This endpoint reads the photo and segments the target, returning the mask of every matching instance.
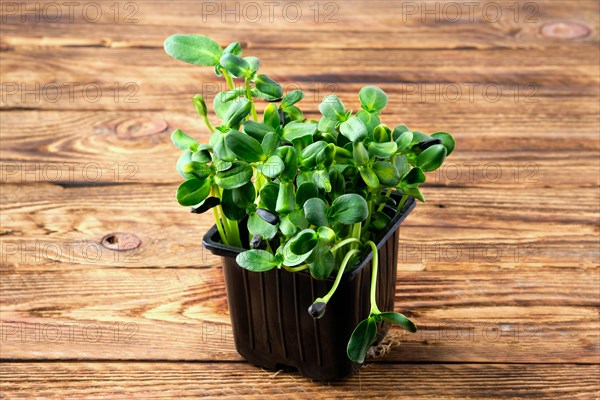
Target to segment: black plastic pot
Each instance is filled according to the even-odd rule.
[[[304,376],[317,380],[336,380],[351,375],[354,365],[348,358],[346,352],[347,343],[356,325],[368,315],[370,309],[369,298],[371,271],[371,254],[362,259],[354,269],[344,275],[335,294],[328,303],[325,315],[316,321],[306,311],[315,299],[326,294],[332,285],[333,277],[327,280],[314,280],[307,271],[292,273],[278,269],[262,273],[255,273],[242,268],[236,263],[235,258],[243,249],[228,246],[221,243],[217,229],[214,225],[204,236],[204,246],[214,254],[222,256],[228,303],[237,351],[252,364],[269,370],[296,369]],[[379,261],[377,288],[377,304],[382,311],[390,311],[394,309],[399,232],[399,226],[415,206],[415,199],[409,198],[400,213],[396,214],[377,242]],[[379,342],[385,335],[389,327],[385,324],[380,331]]]

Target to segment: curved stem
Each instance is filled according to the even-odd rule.
[[[372,240],[365,243],[370,246],[371,246],[373,254],[372,257],[372,273],[370,291],[370,299],[371,307],[370,314],[379,314],[380,312],[377,306],[376,301],[376,288],[378,265],[378,252],[376,244]]]
[[[332,287],[326,295],[320,299],[323,303],[327,303],[332,296],[336,290],[347,265],[351,257],[355,254],[359,252],[359,251],[355,249],[349,251],[344,258],[336,276],[336,278]]]
[[[215,132],[214,131],[214,129],[211,124],[207,116],[205,115],[202,116],[202,117],[205,123],[205,124],[211,133]]]
[[[229,74],[222,66],[221,71],[224,77],[229,88],[229,90],[233,90],[235,86],[232,78]]]
[[[350,237],[339,242],[333,246],[330,250],[333,254],[334,253],[340,248],[349,243],[361,243],[359,239],[352,237]]]
[[[309,266],[305,264],[298,267],[293,267],[283,266],[283,267],[286,271],[293,272],[298,272],[309,268]]]

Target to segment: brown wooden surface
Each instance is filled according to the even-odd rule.
[[[0,44],[2,95],[0,106],[1,193],[0,344],[0,398],[90,397],[335,398],[600,398],[599,153],[599,2],[578,0],[523,2],[506,1],[476,2],[472,22],[464,6],[461,21],[451,22],[456,14],[440,10],[451,2],[426,2],[440,11],[425,18],[407,12],[423,2],[318,2],[320,17],[315,23],[313,1],[297,2],[305,16],[297,23],[286,22],[278,8],[271,23],[265,6],[260,21],[221,22],[221,14],[202,16],[203,6],[213,2],[167,1],[134,2],[136,23],[123,20],[133,9],[121,1],[118,20],[108,3],[100,3],[104,14],[96,23],[82,17],[83,2],[74,9],[73,20],[50,21],[42,12],[51,2],[27,2],[42,11],[40,20],[14,12],[3,1]],[[224,44],[239,39],[247,53],[260,57],[264,71],[290,88],[299,87],[308,93],[302,104],[308,117],[316,117],[321,97],[335,91],[349,108],[357,109],[357,91],[364,84],[379,84],[391,97],[382,121],[392,125],[403,123],[427,133],[442,129],[453,133],[459,145],[443,170],[429,177],[424,192],[429,202],[419,205],[402,226],[395,309],[413,317],[421,329],[415,336],[391,330],[388,350],[371,359],[357,376],[330,384],[313,383],[293,373],[263,371],[248,364],[235,352],[219,260],[200,247],[201,236],[212,223],[210,215],[192,216],[173,199],[179,178],[173,167],[178,155],[168,138],[175,126],[205,141],[209,137],[191,108],[190,97],[199,92],[210,98],[216,80],[210,70],[176,62],[163,53],[162,40],[171,33],[203,33]],[[118,253],[100,245],[102,238],[116,232],[132,233],[142,241],[138,249]],[[589,28],[589,35],[568,39],[541,34],[544,27],[561,21]],[[482,18],[482,8],[499,4],[504,14],[497,23]],[[75,84],[72,99],[65,90],[58,101],[52,100],[52,85]],[[102,88],[102,96],[94,103],[80,90],[86,85]],[[324,22],[329,3],[339,6],[332,23]],[[25,84],[25,97],[11,90]],[[464,92],[453,101],[457,84]]]

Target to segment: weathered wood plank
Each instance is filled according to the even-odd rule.
[[[421,399],[511,399],[522,398],[591,399],[598,398],[598,365],[533,365],[463,364],[419,365],[369,364],[351,379],[327,384],[309,381],[294,373],[283,372],[276,374],[258,369],[245,363],[204,364],[200,363],[6,363],[0,374],[3,394],[9,398],[34,397],[65,397],[72,398],[95,397],[130,398],[134,397],[157,398],[191,397],[196,398],[247,399],[262,397],[281,399],[298,398],[398,398],[406,396]]]
[[[129,185],[91,186],[36,184],[5,184],[2,191],[2,228],[3,264],[9,268],[43,268],[50,263],[59,262],[60,268],[78,267],[92,263],[97,267],[155,268],[203,265],[207,255],[200,245],[201,237],[213,223],[211,214],[192,215],[176,203],[173,194],[177,185]],[[491,190],[474,186],[460,187],[432,186],[425,192],[430,202],[419,206],[400,229],[406,255],[405,262],[415,269],[432,268],[490,268],[532,268],[546,266],[554,268],[598,266],[598,194],[588,187],[571,187],[567,192],[562,188],[523,188]],[[130,232],[141,238],[142,244],[136,251],[120,253],[99,246],[101,239],[112,232]]]
[[[107,3],[100,6],[101,15],[95,16],[96,7],[84,15],[84,1],[70,11],[63,6],[60,18],[54,18],[57,13],[54,9],[45,10],[53,2],[46,0],[28,4],[30,13],[23,13],[24,7],[7,7],[2,8],[4,41],[6,46],[103,46],[123,47],[146,46],[161,47],[165,37],[176,32],[203,33],[215,38],[223,45],[234,39],[229,31],[222,29],[224,23],[235,28],[237,39],[254,48],[343,48],[450,49],[478,50],[506,48],[582,47],[598,41],[598,3],[593,1],[561,2],[555,1],[515,2],[507,0],[483,1],[474,3],[396,2],[373,1],[329,2],[298,1],[288,4],[255,2],[250,4],[230,1],[214,3],[195,3],[187,1],[145,1],[141,3],[119,4],[119,13]],[[540,35],[540,28],[544,23],[564,20],[585,22],[592,30],[587,37],[572,42]],[[389,40],[392,33],[402,40]],[[285,43],[281,39],[281,30],[285,30]],[[349,30],[357,37],[348,37]],[[328,40],[322,40],[325,33]]]
[[[109,359],[237,360],[228,314],[224,283],[217,259],[211,256],[207,267],[175,269],[98,269],[93,263],[77,269],[63,270],[60,265],[38,269],[1,270],[1,294],[2,357],[8,359]],[[451,272],[442,270],[413,271],[400,263],[396,296],[396,310],[407,314],[419,324],[420,331],[413,335],[395,329],[390,335],[391,351],[384,359],[388,361],[463,362],[597,362],[599,355],[600,323],[597,312],[600,302],[597,295],[598,275],[592,271],[565,269],[559,273],[547,268],[503,270],[491,268],[469,271],[467,265]]]
[[[549,101],[557,96],[574,96],[594,99],[598,97],[598,72],[596,66],[598,48],[586,50],[565,50],[550,58],[545,50],[513,50],[486,52],[400,50],[387,52],[383,60],[380,50],[365,49],[349,51],[338,49],[288,50],[282,58],[278,52],[257,49],[253,54],[261,59],[264,71],[287,87],[316,91],[318,100],[332,92],[338,93],[344,98],[353,98],[363,84],[376,84],[388,91],[392,100],[391,113],[399,109],[401,99],[448,104],[458,98],[465,107],[475,101],[487,103],[490,109],[502,102],[515,106],[515,100],[529,107],[536,107],[532,101],[544,99]],[[194,66],[170,59],[162,49],[101,49],[100,48],[56,48],[48,56],[42,68],[36,61],[40,56],[39,49],[16,49],[6,52],[0,71],[3,76],[3,98],[0,108],[116,110],[179,110],[194,93],[211,93],[225,88],[224,83],[213,75],[211,69]],[[518,71],[514,71],[515,62],[519,65]],[[123,65],[122,59],[128,59],[127,65]]]
[[[99,113],[95,112],[21,111],[3,113],[0,123],[2,134],[0,172],[0,183],[36,182],[89,183],[105,182],[132,183],[140,182],[172,183],[180,180],[173,167],[179,154],[169,141],[170,130],[178,127],[204,142],[208,141],[208,133],[191,111],[178,113],[168,112],[155,113],[142,112],[129,115],[124,112]],[[596,105],[577,107],[577,102],[565,99],[562,103],[543,103],[536,112],[525,113],[517,111],[513,105],[501,109],[506,113],[500,123],[487,125],[476,121],[486,119],[487,108],[473,107],[473,112],[466,116],[460,113],[460,105],[444,107],[439,121],[431,121],[429,117],[438,107],[415,105],[408,116],[398,112],[385,118],[392,126],[403,123],[426,132],[442,129],[453,133],[459,143],[456,151],[441,170],[435,172],[428,178],[430,183],[457,186],[513,187],[594,186],[598,184],[597,176],[579,172],[583,169],[597,168],[599,143],[596,139],[597,131],[593,129],[600,115],[593,110]],[[569,125],[569,137],[566,141],[562,128],[558,131],[553,120],[541,119],[537,116],[564,112],[564,108],[575,109],[563,123]]]

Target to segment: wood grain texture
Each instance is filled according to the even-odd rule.
[[[103,14],[94,22],[82,14],[83,1],[57,20],[13,10],[13,5],[43,10],[57,2],[46,0],[0,3],[0,256],[0,398],[174,398],[363,398],[490,399],[517,398],[600,399],[600,140],[600,4],[596,1],[478,1],[470,13],[464,2],[357,1],[333,2],[295,1],[275,5],[273,21],[265,4],[258,3],[263,17],[253,21],[247,2],[144,1],[115,3],[98,2]],[[428,202],[418,206],[401,228],[396,309],[415,319],[421,331],[413,335],[394,329],[358,376],[328,385],[313,383],[293,373],[265,372],[244,362],[235,350],[219,259],[202,248],[200,239],[213,222],[209,215],[192,215],[175,203],[174,194],[180,178],[173,168],[179,153],[170,145],[169,132],[177,127],[205,142],[209,135],[194,113],[190,98],[201,92],[210,104],[216,90],[224,87],[209,69],[176,62],[163,53],[163,39],[172,33],[203,33],[224,45],[239,39],[246,53],[260,57],[264,71],[290,89],[301,88],[307,93],[302,105],[308,118],[319,118],[317,107],[323,97],[335,91],[349,108],[357,109],[357,92],[365,83],[381,86],[391,97],[382,121],[391,126],[403,124],[424,132],[451,131],[459,146],[442,170],[430,175],[423,189]],[[101,246],[103,237],[118,232],[135,235],[142,242],[138,249],[119,252]],[[588,33],[572,39],[547,36],[546,25],[561,22],[575,24]],[[291,4],[303,12],[299,22],[291,23],[281,10]],[[461,6],[462,17],[454,22],[453,4]],[[240,9],[240,19],[222,12]],[[494,23],[489,18],[499,8],[502,14]]]
[[[282,372],[276,374],[258,369],[243,363],[223,364],[185,363],[7,363],[0,374],[0,382],[3,394],[9,398],[38,396],[51,397],[59,392],[70,398],[100,397],[121,398],[143,397],[148,398],[169,398],[180,397],[234,399],[272,398],[276,399],[337,398],[384,398],[395,399],[403,397],[430,399],[513,399],[518,398],[595,399],[598,395],[597,386],[598,366],[572,365],[550,365],[442,364],[438,365],[384,364],[368,365],[352,378],[341,382],[321,383],[311,382],[293,373]]]

